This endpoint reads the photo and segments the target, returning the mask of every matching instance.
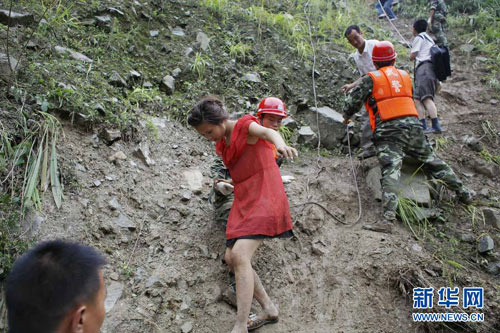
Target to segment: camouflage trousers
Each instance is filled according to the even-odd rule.
[[[423,127],[418,122],[417,117],[404,117],[381,123],[377,127],[374,133],[374,141],[377,153],[377,157],[381,166],[382,177],[381,180],[383,211],[386,218],[394,217],[398,205],[397,195],[394,191],[394,186],[399,181],[403,158],[406,156],[412,157],[422,163],[422,170],[428,175],[435,179],[439,179],[443,181],[447,187],[459,193],[467,191],[448,164],[437,157],[427,140],[423,132]]]
[[[440,47],[448,47],[448,44],[447,39],[445,33],[446,20],[444,16],[440,15],[439,16],[435,16],[431,26],[431,32],[436,38],[436,44]]]
[[[216,221],[224,224],[225,225],[227,224],[227,220],[234,200],[234,194],[230,193],[229,195],[225,196],[212,189],[212,193],[210,195],[210,200],[213,204],[215,215],[214,217]]]

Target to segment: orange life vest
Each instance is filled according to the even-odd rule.
[[[382,122],[397,118],[408,116],[412,116],[419,117],[412,96],[412,86],[411,79],[408,73],[402,70],[399,70],[393,66],[388,66],[367,74],[373,79],[373,85],[372,94],[364,104],[369,114],[370,124],[373,132],[375,130],[377,113]]]

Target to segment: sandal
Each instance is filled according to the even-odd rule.
[[[251,314],[248,321],[247,325],[247,329],[249,332],[257,329],[265,325],[270,324],[274,324],[278,322],[280,318],[276,317],[277,318],[264,319],[258,318],[256,314]]]

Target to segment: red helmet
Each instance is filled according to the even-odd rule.
[[[372,53],[372,60],[373,62],[377,62],[390,61],[396,59],[397,55],[397,54],[392,43],[388,41],[381,41],[383,42],[378,42],[374,47]]]
[[[286,106],[282,100],[278,98],[274,97],[265,97],[259,104],[258,109],[256,115],[260,116],[264,114],[272,114],[284,117],[287,117],[287,113]]]

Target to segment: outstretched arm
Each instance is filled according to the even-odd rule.
[[[293,159],[294,156],[298,156],[297,150],[286,145],[286,144],[278,132],[268,128],[262,126],[254,122],[252,122],[249,127],[249,135],[254,136],[272,143],[275,145],[279,153],[283,155],[286,159],[287,158]]]

